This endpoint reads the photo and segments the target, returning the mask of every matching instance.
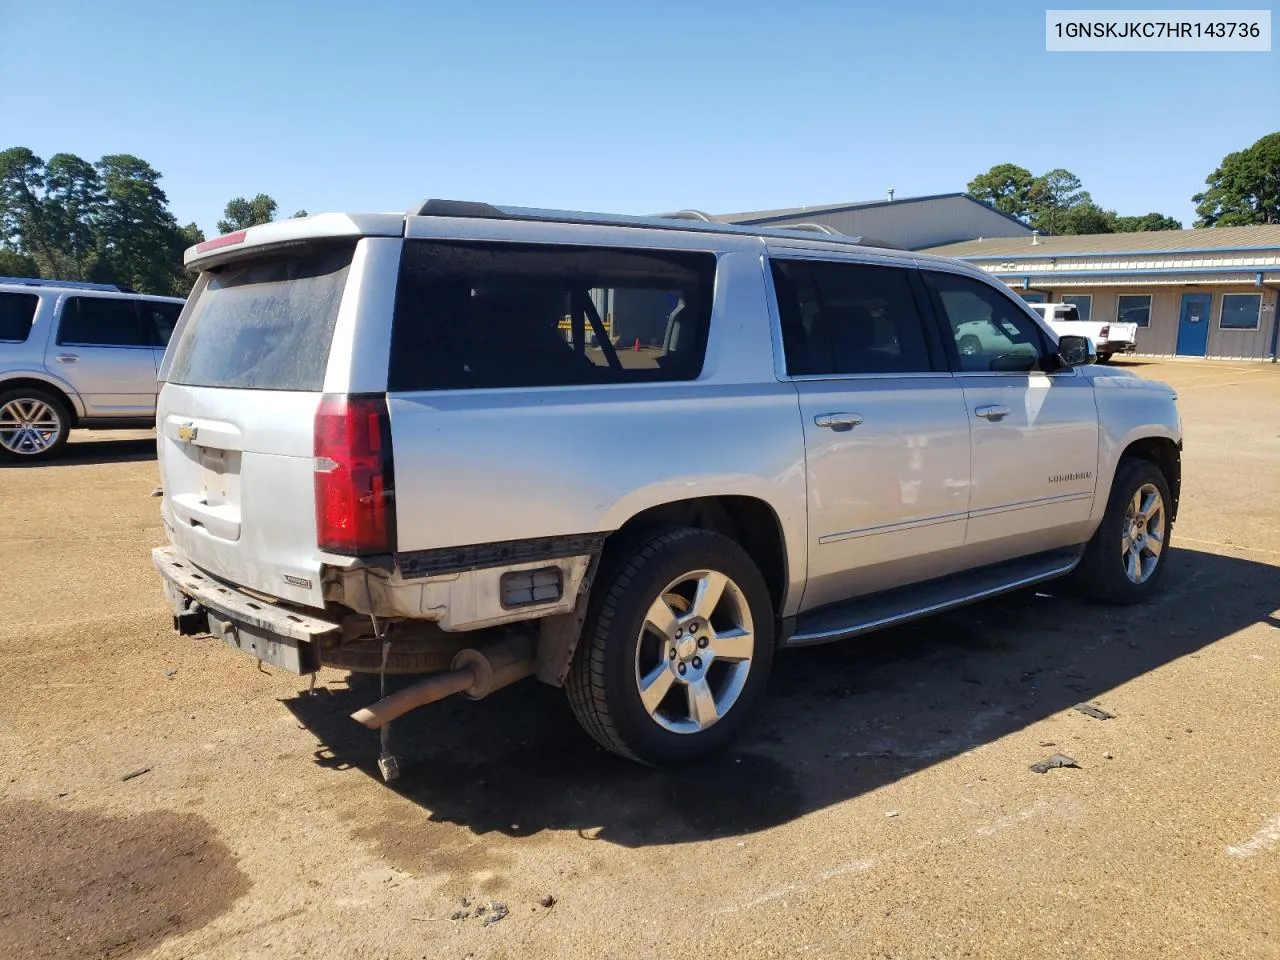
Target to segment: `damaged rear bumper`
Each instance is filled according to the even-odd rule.
[[[161,576],[166,594],[173,609],[176,629],[184,633],[208,633],[247,654],[282,669],[301,675],[313,673],[320,668],[319,646],[340,637],[341,628],[338,623],[270,603],[222,583],[192,565],[174,547],[157,547],[152,552],[153,562]]]

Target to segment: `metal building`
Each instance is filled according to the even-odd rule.
[[[844,203],[719,215],[714,218],[722,222],[748,226],[783,227],[806,223],[820,224],[843,234],[884,241],[898,247],[911,250],[977,238],[1029,238],[1032,232],[1027,225],[963,193],[861,202]]]
[[[1124,320],[1138,322],[1137,352],[1142,355],[1277,360],[1277,294],[1280,289],[1280,224],[1173,231],[975,240],[936,246],[928,252],[968,260],[1002,280],[1028,301],[1075,302],[1083,317],[1101,321]]]

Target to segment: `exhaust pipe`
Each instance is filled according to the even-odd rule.
[[[483,698],[494,691],[533,674],[536,666],[532,639],[525,635],[500,641],[483,649],[465,649],[455,656],[450,670],[430,675],[419,682],[384,698],[352,714],[351,718],[371,729],[378,729],[410,711],[459,692],[473,699]]]

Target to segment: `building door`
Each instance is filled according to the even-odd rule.
[[[1211,301],[1211,294],[1198,293],[1182,295],[1179,325],[1175,351],[1176,355],[1202,357],[1206,355]]]

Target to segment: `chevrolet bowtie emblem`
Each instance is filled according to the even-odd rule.
[[[180,440],[185,443],[189,443],[195,440],[198,434],[198,429],[191,421],[178,425],[177,431],[177,435]]]

